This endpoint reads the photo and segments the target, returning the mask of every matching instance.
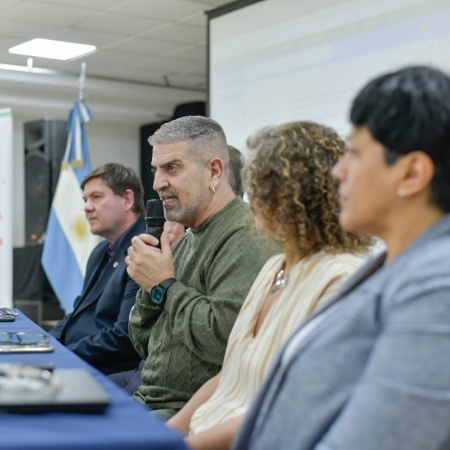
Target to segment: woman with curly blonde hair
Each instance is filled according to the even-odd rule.
[[[167,424],[189,435],[186,439],[187,444],[194,449],[210,448],[215,449],[229,448],[233,438],[272,360],[282,345],[306,317],[332,294],[353,271],[362,266],[371,238],[344,232],[339,225],[338,183],[331,177],[331,169],[345,152],[346,145],[333,129],[311,122],[293,122],[263,129],[248,139],[249,156],[243,170],[243,178],[252,209],[256,228],[277,241],[284,253],[271,258],[263,268],[252,286],[234,326],[229,339],[222,371],[202,387],[179,413],[170,420]]]

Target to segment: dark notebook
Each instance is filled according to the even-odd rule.
[[[7,389],[0,389],[0,412],[35,413],[55,411],[96,413],[104,410],[110,403],[110,398],[103,388],[94,378],[89,372],[84,369],[55,369],[53,372],[57,388],[50,392],[45,390],[40,391]]]

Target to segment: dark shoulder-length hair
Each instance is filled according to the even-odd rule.
[[[450,77],[442,71],[426,66],[411,66],[378,77],[369,82],[356,96],[351,106],[350,119],[355,127],[366,126],[374,138],[384,146],[386,164],[393,164],[401,157],[413,151],[421,151],[427,154],[433,162],[435,170],[432,185],[433,202],[445,212],[450,212]]]

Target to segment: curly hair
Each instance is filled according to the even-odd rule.
[[[303,121],[287,123],[277,126],[264,128],[248,139],[249,157],[243,169],[243,181],[252,206],[264,222],[264,232],[282,245],[287,242],[296,242],[301,256],[305,257],[322,250],[332,253],[350,252],[355,253],[366,253],[373,238],[343,231],[339,224],[338,182],[331,177],[331,169],[346,150],[346,145],[333,129],[316,123]]]

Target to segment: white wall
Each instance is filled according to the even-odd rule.
[[[24,246],[25,225],[24,218],[24,146],[22,122],[13,117],[13,147],[14,151],[13,164],[13,247]]]
[[[92,168],[107,162],[118,162],[133,167],[140,173],[140,153],[139,130],[141,125],[166,120],[172,117],[175,107],[182,103],[205,100],[206,96],[204,92],[95,79],[87,78],[84,97],[93,114],[93,121],[86,125]],[[25,242],[24,157],[23,123],[48,118],[66,121],[74,100],[78,97],[78,81],[76,77],[0,71],[0,107],[12,107],[14,129],[13,190],[13,246],[23,246]]]
[[[94,120],[86,125],[92,168],[107,162],[119,162],[135,168],[139,172],[140,149],[139,130],[141,125],[166,120],[172,117],[175,108],[178,104],[205,100],[207,93],[198,91],[115,81],[111,80],[96,79],[88,75],[85,82],[84,97],[94,116]],[[25,223],[24,198],[24,148],[23,123],[47,118],[66,121],[74,100],[79,96],[79,82],[78,77],[65,74],[46,74],[31,72],[17,72],[0,70],[0,108],[11,108],[13,116],[13,144],[14,148],[13,171],[14,178],[13,189],[13,246],[24,246]]]
[[[107,162],[118,162],[132,167],[140,172],[139,162],[140,156],[139,127],[134,125],[115,123],[99,123],[91,122],[86,125],[92,168]],[[25,227],[24,170],[24,153],[23,122],[42,119],[44,117],[30,117],[26,119],[20,118],[14,118],[14,151],[13,168],[14,180],[13,203],[14,207],[13,216],[13,246],[24,246]]]

